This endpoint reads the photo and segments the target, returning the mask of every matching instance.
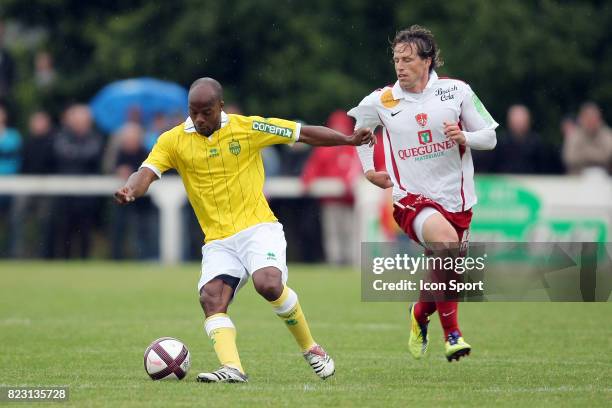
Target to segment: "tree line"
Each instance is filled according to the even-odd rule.
[[[88,101],[105,83],[129,77],[149,76],[170,80],[188,86],[196,77],[213,76],[225,85],[226,101],[239,104],[245,113],[301,119],[311,123],[323,123],[329,112],[339,108],[350,109],[372,90],[394,82],[389,43],[397,30],[417,23],[430,28],[438,40],[446,64],[438,71],[442,75],[459,78],[469,83],[496,119],[503,124],[507,107],[514,103],[524,103],[532,110],[534,126],[552,142],[560,143],[559,122],[563,115],[573,112],[587,99],[601,104],[609,121],[612,117],[612,30],[612,7],[604,1],[491,1],[477,0],[438,2],[353,0],[344,2],[317,0],[308,2],[263,0],[255,2],[249,0],[152,2],[141,0],[80,1],[76,0],[4,0],[1,11],[5,22],[17,22],[24,30],[43,29],[45,35],[35,44],[18,41],[8,45],[17,60],[19,81],[13,92],[19,114],[41,107],[53,111],[75,100]],[[39,49],[48,50],[54,58],[58,79],[52,90],[38,93],[27,79],[32,71],[32,54]]]

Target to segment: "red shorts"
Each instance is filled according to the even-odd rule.
[[[467,238],[462,235],[468,230],[472,217],[472,213],[471,209],[466,211],[453,213],[446,210],[438,203],[423,195],[408,193],[407,196],[401,199],[398,204],[394,202],[394,211],[393,215],[396,222],[409,237],[417,243],[422,244],[419,240],[413,228],[413,222],[418,213],[425,207],[432,207],[442,214],[447,221],[449,221],[456,231],[460,242]],[[400,205],[405,207],[401,209]]]

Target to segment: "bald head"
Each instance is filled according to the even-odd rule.
[[[200,134],[206,136],[211,136],[214,132],[220,128],[221,114],[224,105],[223,98],[223,90],[221,84],[217,81],[211,78],[200,78],[193,82],[189,89],[188,100],[189,115],[193,122],[196,130]]]
[[[215,97],[219,101],[223,100],[223,89],[220,83],[216,80],[212,78],[208,77],[204,77],[196,80],[191,84],[189,91],[190,98],[192,94],[206,94],[211,97]]]

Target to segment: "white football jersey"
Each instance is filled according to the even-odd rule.
[[[470,147],[470,138],[465,146],[459,145],[444,135],[444,122],[458,122],[465,133],[487,129],[494,130],[498,125],[469,86],[465,83],[456,79],[440,78],[433,71],[426,87],[422,94],[415,94],[404,91],[397,82],[393,85],[375,91],[363,99],[358,106],[350,110],[348,114],[356,119],[356,127],[368,127],[373,129],[383,125],[383,135],[386,167],[393,183],[393,197],[396,202],[408,193],[425,195],[438,203],[451,212],[467,211],[477,202],[473,178],[474,171]]]

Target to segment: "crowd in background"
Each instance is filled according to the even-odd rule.
[[[106,229],[109,237],[108,254],[114,259],[134,258],[155,259],[158,255],[158,213],[148,197],[130,206],[108,205],[109,200],[92,197],[1,196],[0,211],[3,224],[2,251],[3,256],[58,258],[89,257],[96,231]],[[11,127],[6,109],[0,104],[0,174],[4,176],[17,174],[40,175],[84,175],[107,174],[126,179],[144,160],[160,134],[183,119],[159,114],[148,128],[139,123],[137,114],[112,135],[103,135],[97,131],[88,105],[75,104],[66,108],[58,122],[45,111],[34,112],[29,118],[28,128],[24,131]],[[306,189],[317,179],[323,177],[339,177],[345,184],[347,193],[341,197],[316,200],[305,198],[292,201],[290,206],[284,199],[272,199],[271,206],[285,222],[295,223],[301,239],[318,243],[293,255],[297,259],[314,262],[324,256],[329,263],[344,264],[352,263],[352,255],[345,241],[354,234],[352,184],[361,177],[361,167],[354,148],[341,146],[312,149],[303,143],[292,147],[276,146],[264,150],[263,155],[267,176],[301,176]],[[575,118],[567,116],[560,125],[561,149],[550,146],[532,129],[529,109],[521,104],[509,107],[505,126],[498,131],[498,144],[494,151],[473,151],[476,173],[531,174],[578,174],[586,169],[596,168],[609,173],[612,169],[612,132],[602,119],[600,108],[592,102],[586,102]],[[353,122],[344,111],[335,111],[330,116],[326,125],[346,134],[352,132]],[[201,245],[202,235],[188,207],[185,211],[186,222],[191,238],[190,254]],[[227,113],[240,113],[238,106],[230,105]],[[35,249],[27,242],[37,242]]]
[[[12,124],[9,94],[15,78],[15,65],[9,52],[0,45],[0,177],[19,174],[36,175],[113,175],[125,179],[140,166],[160,134],[181,122],[185,118],[159,114],[147,125],[142,123],[137,109],[131,112],[126,123],[115,134],[103,135],[97,130],[88,105],[77,103],[67,106],[59,116],[44,110],[31,113],[27,120],[27,128],[17,129]],[[110,205],[110,199],[92,197],[0,196],[0,257],[84,258],[92,256],[93,242],[102,235],[108,236],[106,256],[116,259],[132,258],[155,259],[158,255],[158,211],[147,197],[130,206],[121,207]],[[283,222],[297,225],[286,229],[289,241],[293,230],[299,232],[300,241],[317,244],[300,247],[294,246],[288,258],[306,261],[318,261],[324,258],[335,265],[352,263],[352,255],[345,244],[354,233],[352,184],[361,177],[361,168],[355,149],[350,147],[314,148],[298,143],[292,147],[274,146],[262,151],[267,177],[288,176],[301,177],[306,189],[317,179],[323,177],[339,177],[345,184],[347,193],[343,197],[315,200],[307,197],[291,200],[290,206],[285,199],[271,199],[271,206]],[[588,168],[610,173],[612,169],[612,132],[603,119],[600,107],[592,102],[585,102],[575,115],[567,115],[559,125],[559,140],[553,145],[546,142],[532,127],[532,118],[528,107],[519,104],[509,107],[504,127],[498,129],[498,144],[494,151],[473,151],[476,172],[510,174],[578,174]],[[40,51],[35,56],[32,80],[41,91],[52,85],[57,76],[53,66],[53,58],[48,52]],[[185,211],[185,221],[190,238],[185,257],[198,259],[202,236],[192,211],[187,207]],[[353,123],[343,110],[330,114],[326,125],[346,134],[352,133]],[[226,113],[242,113],[237,105],[227,105]],[[379,143],[378,158],[383,161]]]
[[[600,107],[593,102],[585,102],[580,108],[576,116],[570,115],[565,116],[559,125],[560,149],[546,143],[540,135],[532,129],[531,114],[527,106],[516,104],[508,109],[505,127],[498,131],[496,148],[491,151],[472,151],[476,172],[485,173],[520,174],[579,174],[585,170],[594,168],[608,173],[612,173],[612,132],[603,119]]]

